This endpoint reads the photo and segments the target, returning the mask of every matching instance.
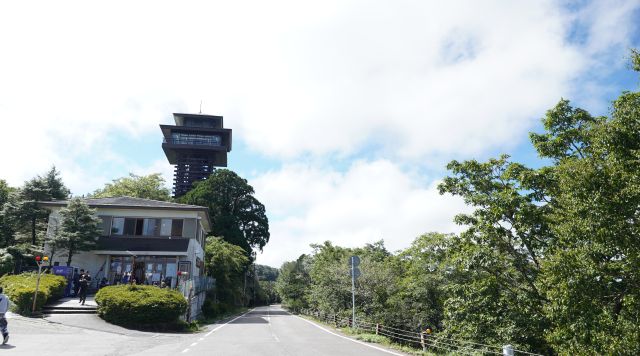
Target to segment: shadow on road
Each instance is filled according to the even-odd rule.
[[[253,310],[242,317],[233,321],[229,324],[264,324],[268,323],[266,318],[284,316],[291,315],[287,312],[282,310]]]
[[[231,324],[267,324],[268,322],[267,320],[260,316],[250,316],[248,315],[241,318],[237,319],[230,323]]]

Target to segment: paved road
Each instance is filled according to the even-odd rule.
[[[403,354],[393,351],[389,351],[377,346],[357,342],[339,335],[314,323],[290,314],[278,307],[270,306],[257,308],[242,316],[227,323],[213,326],[210,331],[183,342],[178,345],[160,345],[137,355],[195,355],[199,356],[210,355],[263,355],[267,356],[292,355],[325,355],[329,356],[344,355],[362,355],[385,356]]]
[[[130,330],[106,323],[94,315],[75,316],[71,315],[60,315],[46,319],[33,319],[12,315],[9,321],[11,337],[9,344],[0,346],[0,356],[11,355],[36,355],[40,356],[57,355],[108,355],[112,356],[129,355],[147,356],[180,355],[208,356],[213,355],[263,355],[267,356],[292,355],[372,355],[377,356],[402,355],[398,352],[386,350],[376,345],[371,345],[352,340],[316,324],[288,313],[279,307],[272,306],[257,308],[248,313],[224,323],[209,325],[206,331],[193,334],[150,333]]]
[[[12,315],[8,319],[9,323],[10,339],[8,344],[0,346],[0,355],[28,355],[47,356],[52,355],[77,356],[130,355],[162,344],[167,345],[174,345],[183,341],[186,334],[149,333],[130,330],[106,323],[94,315],[81,315],[82,319],[80,323],[78,316],[68,315],[58,315],[50,320],[25,318],[17,315]],[[188,333],[188,337],[195,336]]]

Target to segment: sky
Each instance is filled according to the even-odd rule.
[[[438,194],[437,185],[447,173],[445,166],[449,160],[484,159],[503,153],[532,166],[541,164],[528,141],[528,131],[541,131],[540,118],[563,97],[599,116],[608,113],[611,101],[623,90],[637,90],[640,79],[628,69],[629,48],[640,48],[640,0],[598,1],[294,1],[112,1],[108,2],[30,1],[0,3],[0,117],[3,135],[0,141],[0,178],[15,186],[55,165],[74,195],[86,194],[127,173],[162,173],[170,186],[173,171],[161,149],[160,124],[171,124],[173,112],[221,115],[232,130],[234,144],[228,167],[247,179],[266,208],[272,237],[257,261],[274,267],[310,251],[309,244],[328,240],[343,246],[357,246],[382,239],[391,252],[407,247],[420,234],[432,231],[457,233],[464,228],[453,223],[453,216],[469,210],[459,198]]]

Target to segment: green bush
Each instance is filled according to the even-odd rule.
[[[159,328],[161,324],[177,324],[179,317],[185,313],[187,308],[186,299],[179,292],[168,289],[162,289],[154,286],[134,285],[118,285],[105,287],[99,290],[95,297],[98,307],[98,314],[108,322],[124,326],[143,328]]]
[[[8,249],[0,249],[0,276],[10,272],[13,271],[14,267],[14,259],[12,255],[6,250]]]
[[[37,278],[37,273],[24,273],[17,275],[6,275],[0,278],[0,284],[3,288],[5,293],[13,303],[15,311],[21,314],[28,315],[31,313]],[[64,277],[50,274],[44,274],[41,276],[36,303],[36,311],[40,311],[46,303],[61,298],[64,293],[64,289],[66,285],[66,280]]]

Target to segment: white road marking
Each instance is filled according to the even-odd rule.
[[[253,308],[245,313],[221,325],[212,330],[204,336],[206,337],[210,335],[214,332],[218,330],[224,326],[244,316],[254,310],[256,308]],[[184,353],[185,353],[189,351],[191,349],[187,348],[181,352]],[[197,344],[197,342],[191,344],[190,347],[196,346]],[[200,338],[199,341],[205,340],[204,339],[204,338]]]
[[[276,342],[280,342],[279,338],[276,336],[271,325],[270,320],[270,306],[267,306],[267,319],[269,327],[270,332],[272,336],[276,341]]]
[[[205,339],[203,338],[199,338],[198,342],[199,341],[203,341]]]
[[[391,351],[365,343],[364,342],[347,337],[340,335],[329,330],[313,322],[295,315],[291,314],[291,315],[312,325],[328,333],[341,338],[372,348],[387,353],[398,356],[405,356],[402,354],[396,353]]]
[[[255,309],[254,307],[253,309],[252,309],[241,315],[223,324],[210,331],[210,332],[205,335],[205,337],[207,337],[216,331],[228,324],[246,315]]]

